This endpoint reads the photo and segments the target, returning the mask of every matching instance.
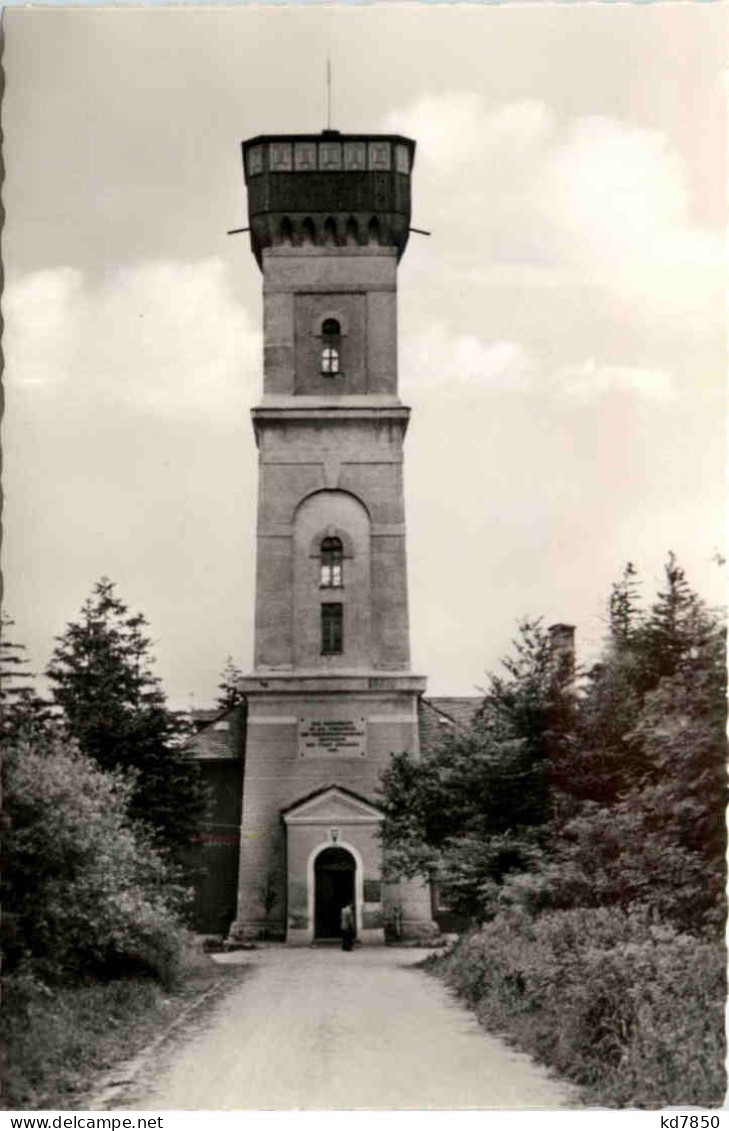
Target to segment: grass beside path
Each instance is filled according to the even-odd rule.
[[[245,974],[240,967],[218,965],[192,941],[186,954],[181,976],[173,988],[166,988],[150,978],[132,977],[102,983],[92,982],[73,986],[48,988],[9,978],[5,984],[0,1022],[4,1050],[2,1072],[2,1108],[6,1110],[84,1110],[100,1076],[137,1053],[176,1020],[182,1010],[215,984],[234,984]]]
[[[609,908],[551,912],[534,919],[523,913],[503,913],[480,930],[465,936],[445,955],[429,959],[422,965],[445,980],[475,1011],[480,1022],[491,1031],[503,1036],[581,1088],[584,1102],[591,1106],[655,1108],[681,1106],[720,1107],[726,1091],[724,1012],[726,996],[726,952],[722,942],[683,935],[643,916]]]

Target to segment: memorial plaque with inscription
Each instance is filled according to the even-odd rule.
[[[333,756],[360,757],[366,756],[366,745],[367,727],[365,718],[349,719],[340,719],[326,718],[312,719],[300,718],[298,726],[299,757]]]

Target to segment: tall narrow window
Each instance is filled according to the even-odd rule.
[[[342,565],[343,549],[341,539],[334,537],[326,537],[321,543],[320,566],[320,586],[327,588],[340,588],[343,584],[343,572]]]
[[[321,360],[321,371],[323,375],[332,376],[336,375],[340,372],[339,359],[339,352],[337,348],[330,346],[325,346],[322,351]]]
[[[323,321],[321,334],[322,340],[321,365],[321,373],[326,376],[335,376],[340,374],[340,347],[341,327],[338,319],[328,318]]]
[[[341,654],[343,650],[343,606],[339,603],[326,603],[321,605],[321,621],[322,637],[321,654],[326,655]]]

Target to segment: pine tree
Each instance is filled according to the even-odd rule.
[[[726,631],[721,617],[709,610],[691,588],[672,554],[666,566],[667,586],[658,596],[647,621],[643,646],[658,679],[646,694],[630,739],[641,744],[644,772],[625,804],[642,807],[656,858],[670,859],[676,875],[680,870],[681,882],[668,887],[663,897],[670,915],[690,930],[708,917],[719,923],[724,919],[726,832],[724,817],[726,801]]]
[[[665,567],[666,584],[646,612],[638,604],[638,582],[635,568],[629,563],[620,582],[613,586],[609,604],[609,635],[600,663],[589,673],[579,711],[574,764],[569,775],[569,789],[576,798],[611,804],[641,783],[649,770],[646,748],[639,735],[639,724],[648,696],[714,645],[722,626],[691,589],[673,553],[669,554]]]
[[[0,622],[0,734],[4,743],[13,742],[19,739],[31,740],[50,736],[53,729],[53,719],[50,704],[37,693],[33,683],[36,674],[29,671],[25,645],[13,641],[9,636],[15,622],[3,613]]]
[[[507,676],[491,674],[483,708],[484,724],[493,732],[502,731],[527,743],[536,759],[541,760],[544,754],[544,744],[554,700],[555,674],[550,638],[540,619],[523,618],[518,624],[518,636],[512,642],[512,652],[500,660]]]
[[[636,635],[636,645],[641,656],[646,677],[646,690],[652,690],[663,678],[673,676],[690,654],[702,646],[714,631],[714,621],[698,596],[691,590],[683,570],[672,551],[664,567],[666,582],[665,589],[659,592],[640,631]]]
[[[627,644],[631,639],[640,617],[639,598],[638,600],[639,586],[636,570],[632,562],[628,562],[625,568],[620,581],[613,584],[609,601],[609,622],[610,636],[614,645],[621,646]]]
[[[66,734],[77,742],[81,750],[104,770],[121,770],[133,776],[135,784],[130,805],[131,816],[148,824],[158,844],[178,856],[191,842],[206,803],[197,765],[190,759],[181,743],[189,729],[181,714],[169,710],[158,678],[151,671],[149,652],[151,642],[145,634],[147,623],[142,614],[132,614],[116,594],[113,582],[103,577],[82,608],[80,620],[68,624],[57,644],[47,671],[55,702],[62,712]]]
[[[645,614],[635,608],[624,618],[625,603],[618,604],[620,631],[611,631],[600,663],[592,670],[577,712],[573,756],[562,781],[570,801],[550,827],[548,864],[519,888],[522,899],[528,892],[534,906],[557,908],[643,905],[685,931],[701,933],[724,918],[726,662],[725,632],[722,618],[704,606],[671,553],[666,564],[666,585]]]
[[[218,685],[219,694],[215,703],[223,710],[231,710],[246,700],[240,688],[239,682],[242,677],[242,672],[233,660],[232,656],[228,655],[225,666],[221,674],[221,681]]]

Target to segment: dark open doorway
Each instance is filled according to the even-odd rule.
[[[355,891],[355,860],[350,852],[343,848],[331,847],[320,852],[315,862],[315,939],[331,939],[340,937],[340,913],[342,908],[350,902],[354,905]]]

